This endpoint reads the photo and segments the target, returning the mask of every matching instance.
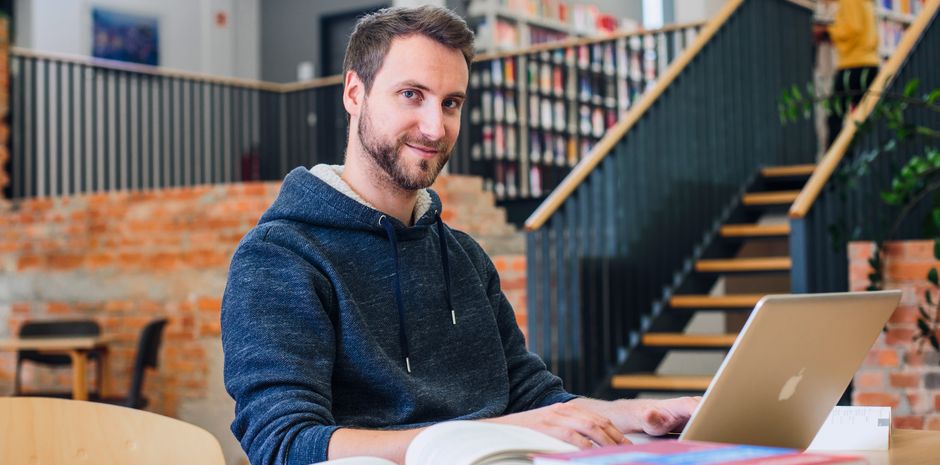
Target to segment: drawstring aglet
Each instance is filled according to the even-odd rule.
[[[451,312],[452,320],[453,325],[456,325],[456,319],[455,312],[452,308]]]
[[[408,373],[410,373],[412,372],[410,364],[410,359],[409,357],[405,357],[406,367]]]

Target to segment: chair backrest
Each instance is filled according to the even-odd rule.
[[[117,463],[129,465],[162,465],[169,464],[224,465],[225,461],[221,448],[216,438],[206,430],[185,422],[153,413],[105,404],[53,398],[8,397],[0,399],[0,464],[50,463],[83,463],[94,464]]]
[[[146,368],[157,368],[159,351],[162,340],[162,335],[164,328],[167,323],[167,319],[158,319],[147,324],[142,330],[138,343],[138,347],[135,359],[131,383],[127,396],[126,406],[134,408],[144,408],[145,402],[142,396],[142,389]]]
[[[55,321],[30,321],[24,322],[19,331],[19,337],[25,338],[48,337],[89,336],[98,336],[101,332],[99,324],[92,320],[59,320]],[[66,365],[72,363],[69,355],[51,354],[43,354],[37,351],[29,350],[20,350],[17,357],[18,361],[26,360],[51,365]]]

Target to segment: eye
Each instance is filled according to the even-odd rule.
[[[443,106],[448,109],[459,109],[461,105],[461,101],[457,99],[449,98],[451,99],[445,99],[443,102]]]
[[[407,99],[415,99],[419,97],[419,93],[414,90],[410,89],[403,90],[400,94]]]

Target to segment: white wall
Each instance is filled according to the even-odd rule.
[[[124,12],[157,17],[159,21],[160,66],[164,67],[211,74],[256,79],[259,75],[259,0],[16,0],[17,46],[42,51],[65,53],[89,56],[91,49],[91,12],[93,7],[98,6]],[[225,25],[217,25],[216,18],[220,12],[226,16]]]

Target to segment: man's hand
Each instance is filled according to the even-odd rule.
[[[663,435],[668,433],[681,431],[702,399],[698,397],[683,397],[660,400],[637,399],[609,401],[581,398],[573,399],[570,403],[611,419],[614,424],[620,431],[629,432],[643,432],[650,435]]]
[[[559,439],[581,448],[589,448],[596,444],[602,446],[614,445],[628,443],[622,431],[616,427],[608,417],[578,405],[573,401],[566,403],[559,403],[536,409],[485,420],[491,422],[509,424],[526,427]]]

